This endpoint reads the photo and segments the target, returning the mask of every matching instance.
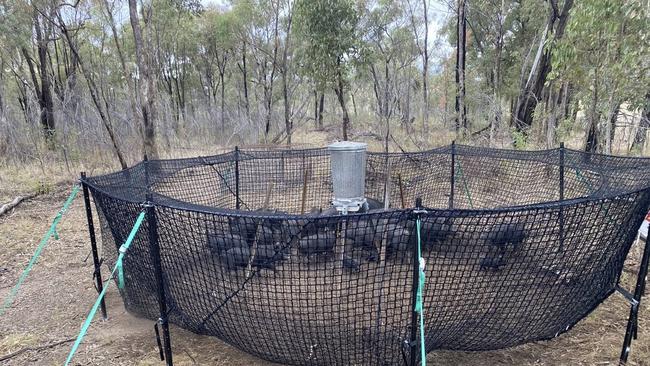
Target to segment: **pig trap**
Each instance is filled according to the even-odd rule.
[[[215,156],[182,159],[145,161],[120,172],[81,179],[92,196],[100,219],[104,259],[111,269],[137,215],[146,209],[146,218],[122,263],[120,293],[128,312],[162,323],[167,362],[172,363],[168,322],[199,334],[211,335],[255,356],[275,362],[294,365],[416,365],[426,353],[436,350],[482,351],[499,349],[555,337],[571,328],[617,290],[625,296],[631,307],[620,359],[625,361],[637,332],[637,316],[644,287],[650,249],[645,248],[635,288],[628,292],[619,283],[623,266],[650,203],[650,159],[595,155],[563,148],[541,151],[512,151],[453,145],[423,152],[385,154],[366,152],[364,144],[340,143],[321,149],[264,151],[241,149]]]

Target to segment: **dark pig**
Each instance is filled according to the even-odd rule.
[[[219,256],[223,252],[233,248],[246,247],[248,246],[245,239],[240,236],[236,234],[229,235],[223,232],[223,235],[211,234],[207,234],[207,242],[208,248],[213,255]]]
[[[223,253],[222,257],[224,261],[225,267],[231,270],[235,269],[239,267],[247,267],[250,257],[250,249],[247,247],[236,247],[227,250]]]
[[[525,229],[523,223],[509,223],[497,225],[484,235],[488,243],[498,248],[503,253],[510,244],[515,251],[519,247],[526,237]]]
[[[336,240],[336,234],[332,231],[326,231],[301,238],[298,245],[299,251],[302,255],[308,256],[314,254],[333,253]]]

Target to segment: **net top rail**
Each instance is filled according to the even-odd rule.
[[[590,200],[612,198],[650,188],[650,158],[638,157],[626,157],[589,153],[565,148],[531,151],[486,148],[455,144],[418,152],[368,152],[366,192],[368,198],[383,201],[388,180],[390,204],[393,210],[411,208],[416,197],[422,197],[426,208],[442,210],[494,211],[537,208],[561,205],[571,205]],[[112,198],[139,204],[147,199],[147,195],[158,204],[175,208],[230,215],[295,217],[305,213],[300,210],[302,195],[307,194],[308,209],[327,207],[332,197],[331,175],[328,150],[324,148],[273,150],[237,149],[213,156],[142,161],[122,171],[86,178],[85,183]],[[267,189],[272,189],[273,199],[267,210],[260,214]],[[564,199],[559,194],[560,166],[564,171]],[[236,185],[241,190],[239,199],[242,207],[237,207]],[[449,202],[449,195],[455,196],[455,205]],[[452,169],[452,154],[456,162]],[[268,188],[271,181],[275,186]],[[235,163],[238,169],[235,176]]]

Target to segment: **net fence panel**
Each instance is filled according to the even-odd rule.
[[[104,258],[111,267],[149,193],[154,205],[163,278],[170,321],[193,332],[217,337],[238,348],[270,361],[299,365],[396,365],[412,351],[405,345],[411,336],[414,253],[417,243],[415,197],[421,197],[427,209],[421,216],[422,256],[426,259],[424,298],[426,352],[440,349],[474,351],[497,349],[554,337],[575,325],[614,291],[638,227],[650,204],[650,160],[611,157],[564,150],[564,201],[560,201],[560,149],[532,152],[485,149],[456,145],[453,158],[450,146],[426,152],[396,154],[368,153],[365,191],[373,206],[367,212],[339,216],[330,206],[332,191],[329,156],[326,149],[270,151],[241,150],[211,157],[152,161],[139,164],[128,170],[87,179],[100,218]],[[157,286],[149,240],[149,224],[146,219],[124,260],[125,287],[119,290],[128,312],[154,320],[158,319]],[[391,208],[382,210],[387,187]],[[453,193],[454,208],[448,208]]]

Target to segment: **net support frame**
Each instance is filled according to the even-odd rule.
[[[146,201],[145,205],[148,230],[148,238],[150,249],[150,254],[154,269],[157,286],[158,298],[157,298],[159,307],[160,315],[158,322],[162,328],[163,338],[164,359],[167,366],[173,366],[173,362],[171,344],[171,339],[169,329],[168,315],[162,267],[158,237],[157,222],[155,207],[151,193],[147,193]]]
[[[642,259],[639,270],[635,286],[635,290],[632,298],[628,300],[631,304],[624,340],[620,357],[620,364],[626,364],[630,353],[632,340],[637,338],[638,322],[638,314],[647,278],[648,270],[650,263],[650,241],[646,240],[643,252]]]
[[[81,171],[80,175],[81,177],[80,182],[82,187],[89,237],[94,267],[93,278],[95,282],[97,292],[101,293],[103,289],[103,281],[101,271],[101,260],[99,257],[96,236],[89,191],[86,181],[86,173]],[[105,301],[102,297],[100,307],[103,320],[107,320],[108,316]]]
[[[239,147],[235,146],[234,152],[235,156],[235,201],[236,199],[235,205],[237,210],[241,209],[240,208],[240,165],[239,167],[240,154]]]
[[[418,244],[415,240],[412,250],[412,255],[413,267],[411,295],[412,296],[411,303],[411,323],[409,344],[410,348],[410,364],[407,366],[417,366],[418,346],[417,334],[418,328],[418,320],[419,314],[416,309],[418,288],[420,280],[420,269],[419,265],[420,255],[418,251]],[[411,212],[414,214],[413,218],[419,218],[422,211],[422,199],[418,196],[415,201],[415,210]]]
[[[449,209],[453,209],[454,207],[454,201],[455,179],[455,163],[456,149],[456,145],[455,140],[453,140],[451,146],[451,165],[450,184],[450,188],[449,203],[448,205]]]

